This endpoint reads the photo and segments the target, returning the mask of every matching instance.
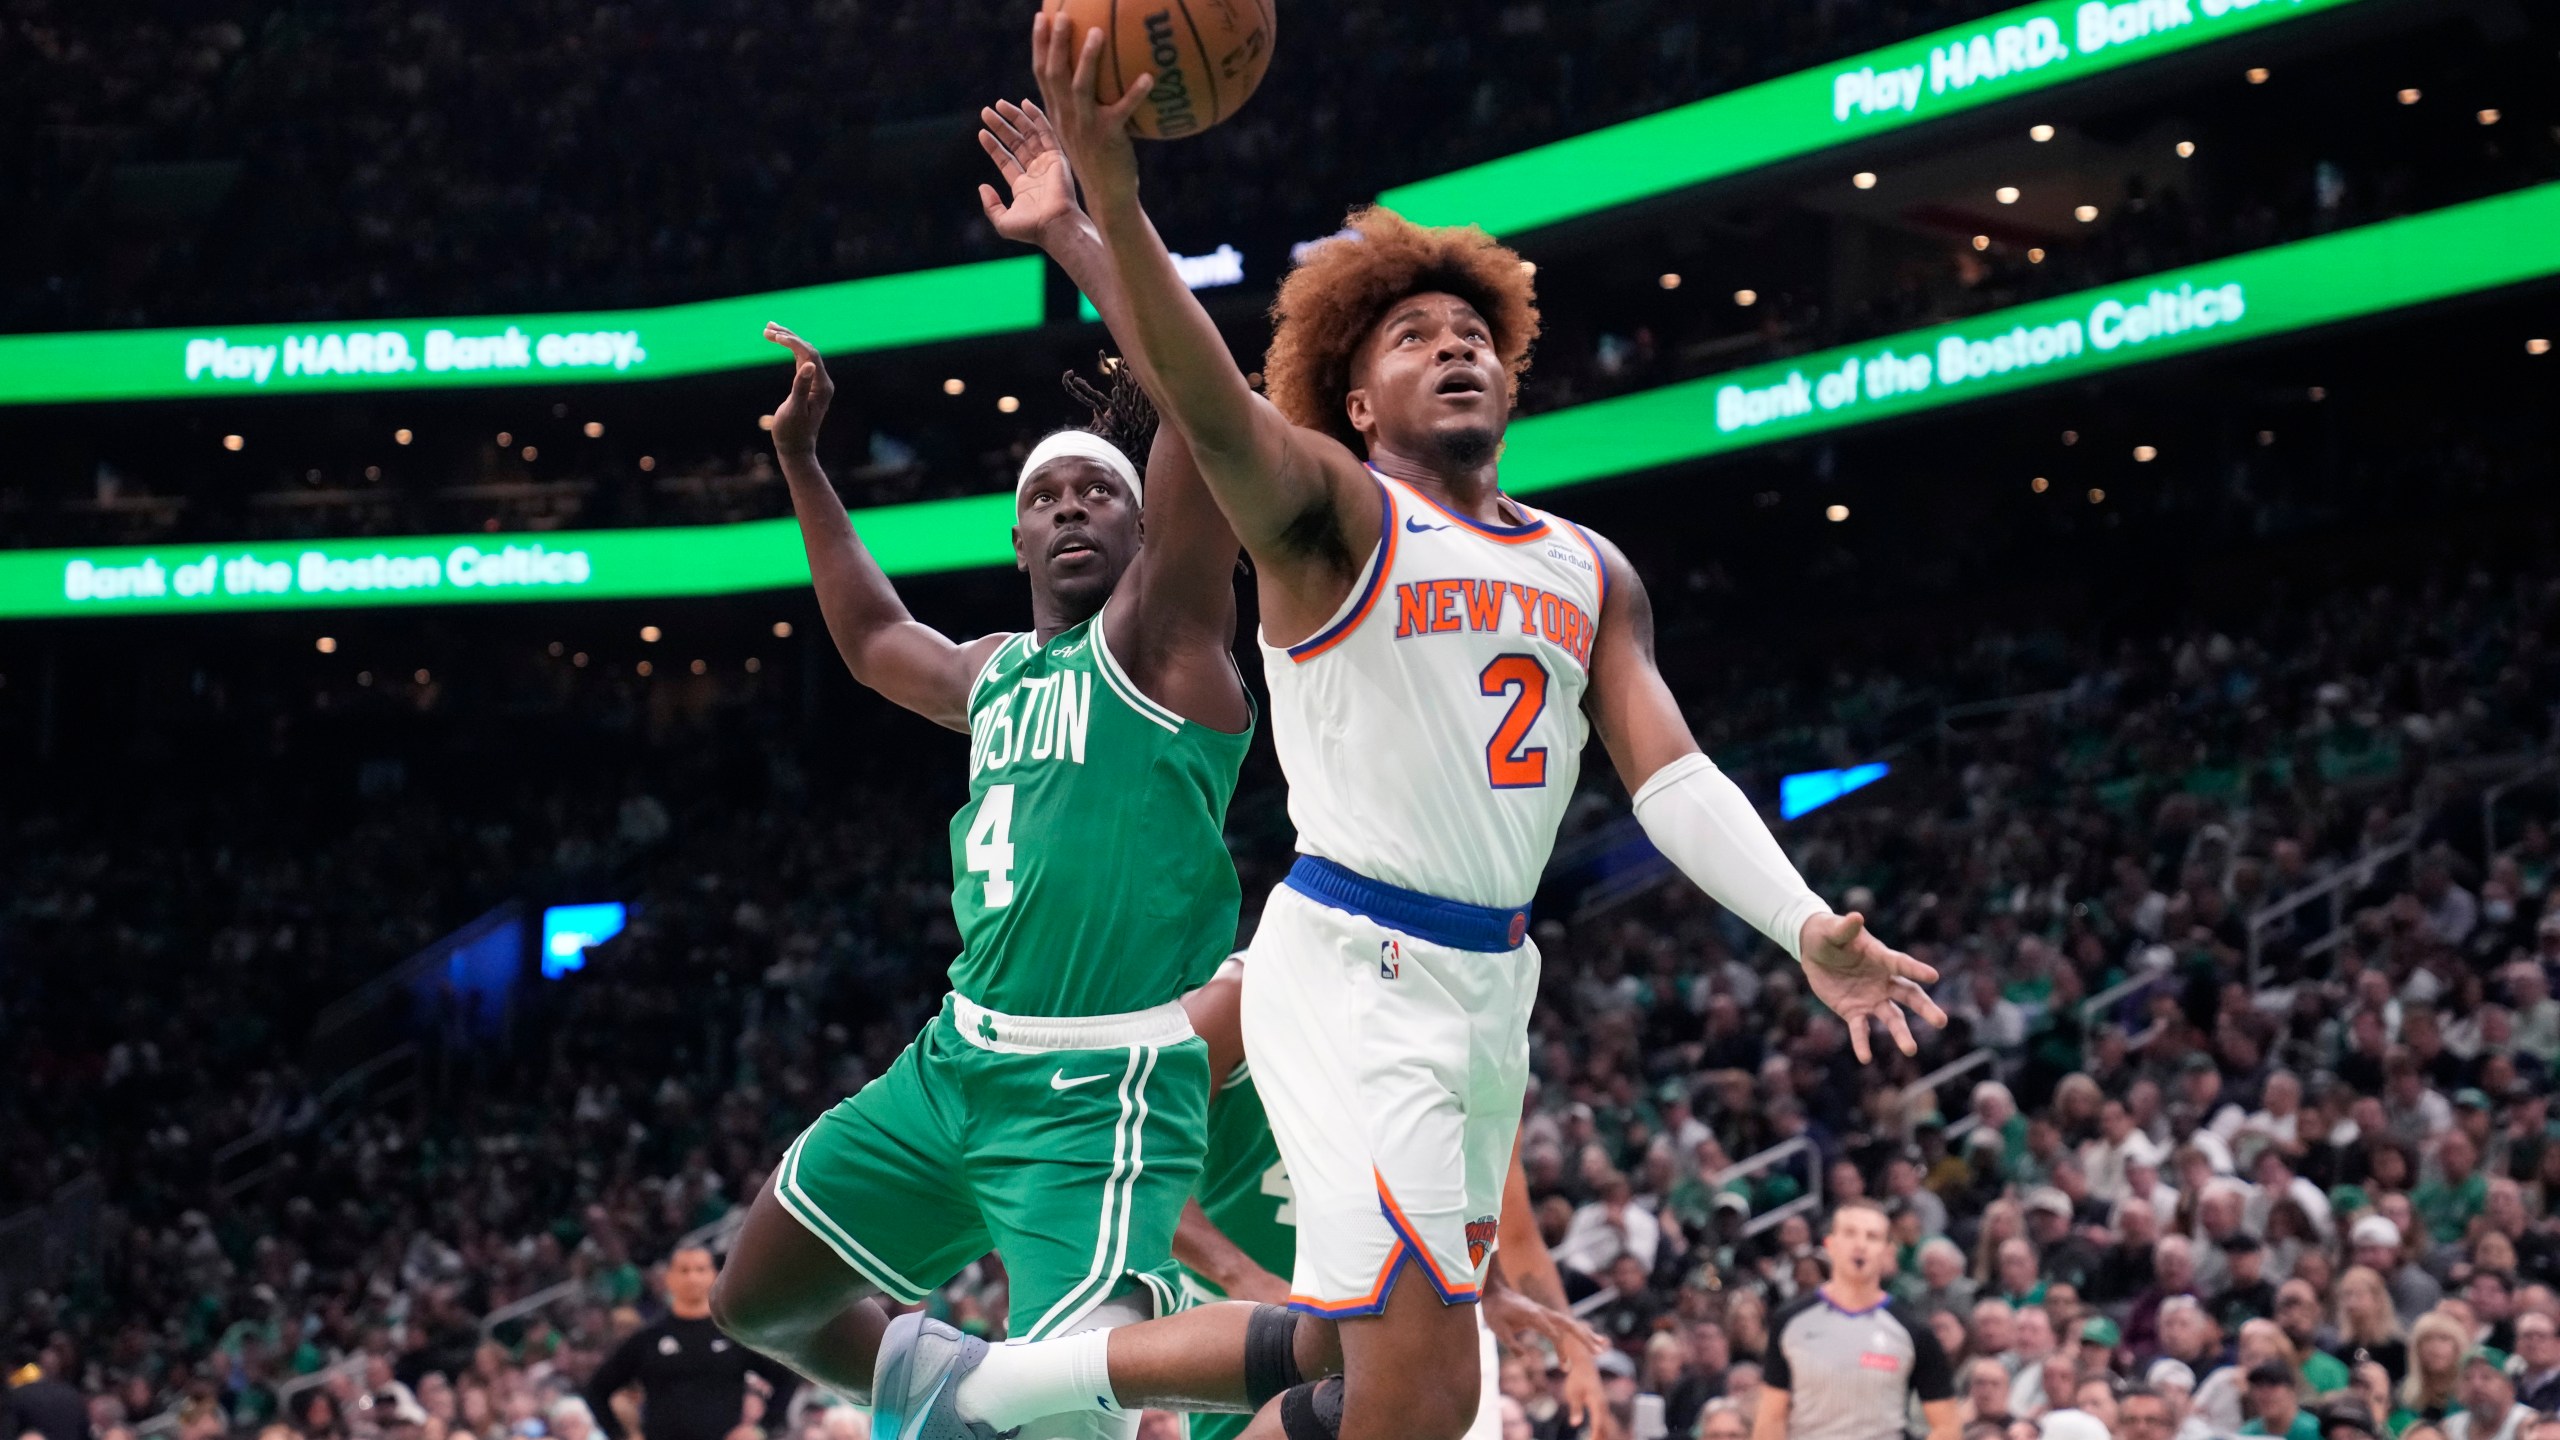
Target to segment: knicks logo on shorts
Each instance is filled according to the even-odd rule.
[[[1391,939],[1380,942],[1379,971],[1382,979],[1391,981],[1400,977],[1401,961],[1400,941]]]
[[[1497,1220],[1489,1216],[1468,1222],[1465,1231],[1470,1267],[1481,1267],[1495,1244],[1497,1235]]]

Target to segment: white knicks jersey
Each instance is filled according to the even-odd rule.
[[[1271,730],[1287,780],[1298,851],[1330,860],[1377,881],[1468,904],[1509,908],[1531,901],[1575,789],[1589,725],[1581,707],[1607,581],[1595,544],[1579,527],[1513,502],[1530,523],[1494,527],[1451,513],[1413,487],[1378,474],[1384,519],[1377,547],[1342,608],[1315,635],[1284,649],[1261,642],[1272,705]]]

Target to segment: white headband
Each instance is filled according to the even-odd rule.
[[[1017,480],[1017,502],[1035,473],[1051,462],[1064,458],[1082,458],[1101,464],[1121,478],[1143,508],[1143,487],[1138,471],[1124,452],[1091,432],[1069,429],[1045,437],[1024,461]]]

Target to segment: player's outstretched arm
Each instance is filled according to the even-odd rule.
[[[1185,435],[1212,492],[1257,563],[1284,573],[1303,566],[1311,548],[1330,556],[1339,546],[1306,543],[1311,531],[1330,538],[1370,536],[1377,526],[1377,495],[1360,461],[1336,440],[1296,427],[1248,384],[1214,323],[1181,279],[1138,199],[1137,171],[1127,118],[1151,88],[1152,76],[1140,76],[1117,103],[1106,107],[1096,98],[1103,32],[1077,33],[1069,20],[1043,13],[1033,21],[1034,65],[1046,105],[1127,296],[1128,323],[1112,325],[1123,351],[1136,358],[1162,411]]]
[[[1212,1222],[1195,1197],[1186,1201],[1170,1246],[1175,1259],[1212,1282],[1231,1300],[1277,1305],[1287,1304],[1288,1283],[1259,1264]]]
[[[1007,186],[1005,195],[986,182],[978,186],[982,209],[993,228],[1004,238],[1037,247],[1049,254],[1091,303],[1115,338],[1133,328],[1125,290],[1097,227],[1078,199],[1078,181],[1049,114],[1035,101],[1000,101],[981,110],[979,142]],[[1161,384],[1141,354],[1123,356],[1151,397],[1161,392]]]
[[[1118,585],[1104,620],[1112,650],[1144,693],[1185,717],[1234,733],[1250,724],[1250,708],[1231,656],[1236,620],[1235,579],[1238,538],[1203,482],[1189,446],[1177,425],[1160,425],[1146,466],[1145,543]],[[1076,202],[1074,178],[1048,118],[1038,104],[1002,102],[981,111],[980,142],[1008,187],[1009,201],[989,185],[980,185],[981,206],[1000,235],[1046,250],[1092,302],[1116,335],[1127,333],[1132,322],[1124,289],[1092,221]],[[1151,398],[1162,395],[1161,381],[1126,355]]]
[[[821,356],[807,342],[779,324],[767,324],[765,338],[790,350],[796,362],[791,393],[775,414],[774,443],[803,536],[815,588],[830,634],[856,679],[901,706],[956,731],[966,732],[968,691],[974,677],[1005,636],[990,636],[962,645],[913,619],[886,575],[855,532],[845,507],[816,458],[815,442],[835,390]]]
[[[1573,1315],[1559,1269],[1538,1228],[1516,1137],[1514,1150],[1497,1220],[1499,1264],[1508,1283],[1505,1292],[1486,1291],[1487,1319],[1506,1348],[1515,1348],[1521,1330],[1533,1330],[1545,1335],[1566,1372],[1563,1395],[1569,1421],[1578,1427],[1593,1410],[1605,1407],[1605,1393],[1596,1368],[1596,1356],[1607,1346],[1605,1339]],[[1506,1292],[1530,1307],[1498,1318],[1493,1312]]]
[[[1703,755],[1656,664],[1650,598],[1623,552],[1594,536],[1606,575],[1606,594],[1593,651],[1587,705],[1647,835],[1692,882],[1797,958],[1816,997],[1842,1017],[1859,1062],[1872,1059],[1869,1026],[1881,1024],[1906,1056],[1918,1050],[1903,1009],[1907,1006],[1932,1025],[1944,1026],[1946,1016],[1921,986],[1938,978],[1935,969],[1889,948],[1866,931],[1862,915],[1838,916],[1807,886],[1746,796]]]

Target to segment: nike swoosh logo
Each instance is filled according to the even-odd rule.
[[[1109,1078],[1106,1074],[1091,1075],[1070,1080],[1065,1077],[1062,1070],[1054,1072],[1050,1083],[1054,1091],[1062,1091]]]
[[[1452,527],[1446,525],[1430,524],[1425,524],[1415,517],[1408,517],[1405,523],[1405,527],[1409,532],[1418,534],[1446,530]]]

